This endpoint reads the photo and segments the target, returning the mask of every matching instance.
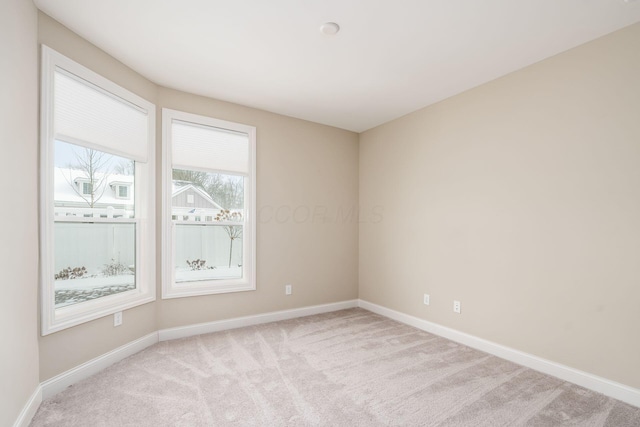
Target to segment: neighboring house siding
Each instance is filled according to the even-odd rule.
[[[188,189],[178,194],[173,197],[173,206],[185,207],[189,207],[203,209],[218,209],[218,207],[214,205],[209,201],[204,198],[197,192],[193,190]],[[188,197],[189,195],[193,196],[193,203],[188,203]]]

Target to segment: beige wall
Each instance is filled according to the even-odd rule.
[[[160,250],[157,255],[158,267],[157,301],[124,312],[123,326],[114,328],[112,316],[106,317],[40,338],[40,379],[44,380],[158,329],[279,310],[353,299],[357,297],[358,275],[357,259],[358,231],[357,217],[347,215],[350,209],[355,209],[358,201],[358,134],[245,107],[158,87],[64,27],[46,15],[39,13],[39,41],[156,104],[157,108],[157,165],[160,166],[161,128],[161,108],[170,108],[242,123],[257,127],[257,200],[260,213],[257,226],[257,291],[167,300],[160,300]],[[284,296],[284,284],[293,284],[293,296]],[[157,220],[160,225],[160,185],[158,185]],[[159,166],[156,181],[161,182]],[[160,244],[160,227],[156,239]]]
[[[37,226],[37,122],[38,118],[37,101],[37,11],[31,1],[17,0],[0,1],[0,80],[2,84],[0,99],[0,140],[3,163],[0,169],[0,191],[3,201],[0,211],[0,263],[2,294],[0,301],[0,426],[11,426],[38,385],[37,310],[37,273],[38,265]]]
[[[640,384],[640,342],[638,338],[640,285],[640,28],[637,24],[366,132],[360,138],[360,202],[366,210],[377,204],[385,209],[382,223],[364,222],[360,228],[360,298],[637,388]],[[462,315],[452,313],[452,300],[462,301]],[[422,305],[423,292],[431,294],[431,306]]]

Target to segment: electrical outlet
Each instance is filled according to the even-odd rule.
[[[460,301],[454,300],[453,305],[453,311],[456,313],[460,314],[461,312],[461,305]]]
[[[292,293],[292,285],[285,285],[285,295],[291,295]]]
[[[123,313],[121,312],[118,312],[114,313],[114,327],[116,327],[122,325],[123,319]]]
[[[430,303],[430,295],[428,294],[424,294],[424,296],[423,301],[424,305],[429,305]]]

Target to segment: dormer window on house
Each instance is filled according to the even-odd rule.
[[[81,182],[82,190],[82,194],[87,195],[91,195],[93,191],[93,187],[91,183],[89,182]]]
[[[131,184],[130,183],[120,182],[113,182],[112,181],[111,186],[113,189],[115,196],[115,198],[120,199],[130,199],[130,188]]]
[[[93,186],[90,181],[85,178],[75,178],[74,182],[77,188],[78,193],[81,195],[91,195],[93,192]]]

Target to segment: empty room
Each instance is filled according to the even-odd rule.
[[[0,259],[4,291],[0,312],[0,426],[640,426],[640,0],[339,1],[99,0],[1,0],[0,5],[2,192]]]

